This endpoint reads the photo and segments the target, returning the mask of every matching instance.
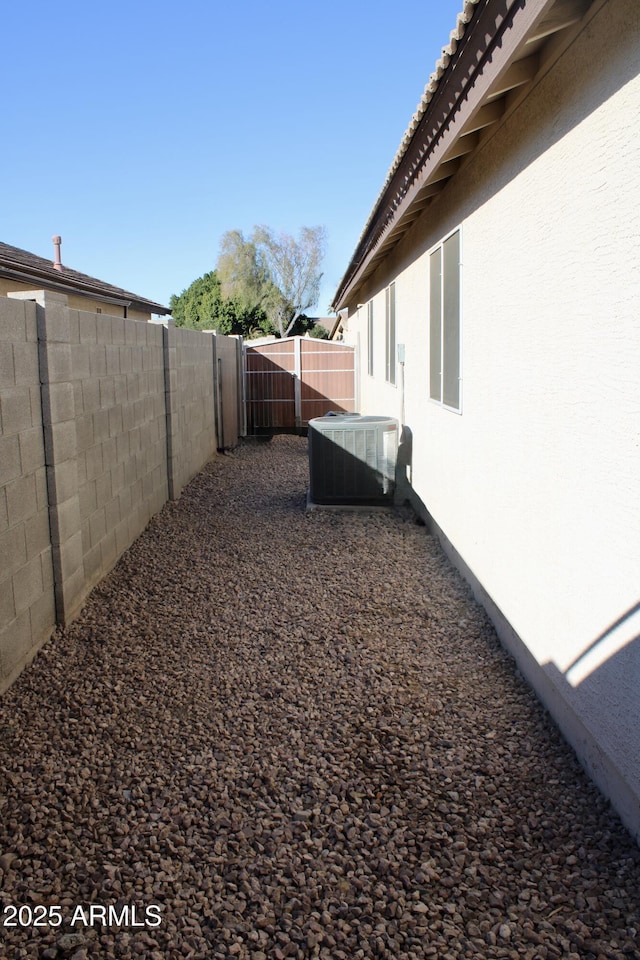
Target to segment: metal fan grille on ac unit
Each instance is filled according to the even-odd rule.
[[[398,431],[397,421],[392,418],[351,415],[347,417],[325,417],[312,419],[309,424],[310,500],[317,504],[381,503],[391,500],[393,495]]]

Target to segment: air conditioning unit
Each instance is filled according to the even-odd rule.
[[[398,442],[398,421],[389,417],[345,414],[319,417],[309,421],[308,438],[310,485],[310,502],[317,504],[347,504],[374,505],[392,502],[393,498]]]

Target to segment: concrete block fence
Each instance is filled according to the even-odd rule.
[[[230,338],[69,309],[66,296],[44,290],[0,296],[0,692],[6,689],[59,624],[71,621],[87,596],[168,499],[178,499],[183,488],[220,447],[236,444],[239,430],[220,423],[220,410],[239,407],[241,342]]]

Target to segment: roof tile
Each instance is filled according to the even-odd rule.
[[[23,282],[45,283],[56,288],[112,301],[122,301],[135,307],[157,314],[169,314],[169,309],[165,306],[65,266],[60,270],[55,268],[52,262],[22,249],[0,242],[0,276],[10,276]]]

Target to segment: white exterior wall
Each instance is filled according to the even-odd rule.
[[[640,19],[637,0],[610,0],[510,118],[505,121],[431,206],[357,298],[362,303],[375,292],[376,377],[367,375],[366,307],[349,317],[350,338],[360,337],[362,412],[400,415],[402,389],[384,384],[384,285],[396,280],[397,341],[407,345],[405,419],[413,434],[413,488],[488,600],[508,643],[596,781],[611,798],[635,836],[640,837],[640,603],[640,83]],[[444,409],[429,401],[428,250],[458,224],[462,232],[462,415]]]

